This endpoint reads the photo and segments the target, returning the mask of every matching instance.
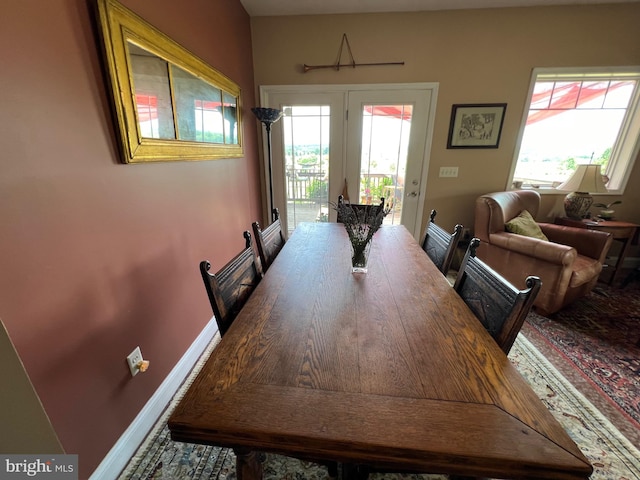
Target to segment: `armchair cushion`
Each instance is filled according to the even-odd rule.
[[[505,223],[505,229],[509,232],[530,237],[536,238],[541,240],[548,241],[548,239],[544,234],[539,226],[531,215],[527,210],[523,210],[520,214]]]

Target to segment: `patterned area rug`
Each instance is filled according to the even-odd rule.
[[[591,294],[547,318],[531,313],[526,320],[548,343],[579,369],[592,385],[606,395],[627,419],[640,429],[640,282],[635,282],[622,289],[598,284]]]
[[[595,468],[590,480],[640,480],[639,451],[583,396],[558,372],[524,336],[520,334],[509,356],[520,372],[541,399],[578,445]],[[197,366],[190,378],[172,401],[166,412],[120,476],[120,480],[183,479],[206,480],[235,480],[235,456],[230,449],[175,442],[171,440],[166,423],[168,417],[199,368]],[[326,469],[315,464],[276,455],[268,454],[264,466],[264,479],[269,480],[329,480]],[[447,476],[440,475],[372,474],[370,480],[445,480]],[[202,356],[208,357],[210,351]]]

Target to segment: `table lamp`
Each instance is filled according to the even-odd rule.
[[[603,181],[600,169],[601,165],[591,164],[580,164],[569,179],[557,187],[558,190],[569,191],[564,200],[564,205],[566,214],[569,218],[576,219],[581,219],[585,217],[593,202],[592,193],[607,193],[608,191]]]

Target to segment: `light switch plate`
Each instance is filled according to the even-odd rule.
[[[440,177],[458,177],[458,167],[456,166],[450,166],[448,167],[440,167],[439,176]]]

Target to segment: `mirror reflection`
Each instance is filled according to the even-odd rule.
[[[168,72],[168,62],[128,41],[129,52],[135,95],[135,103],[139,128],[141,137],[164,139],[175,139],[176,137],[171,100]]]
[[[136,100],[135,104],[140,136],[147,138],[171,139],[218,144],[237,144],[237,101],[234,96],[208,83],[183,69],[128,41],[128,46]],[[177,125],[177,132],[175,127],[172,100],[175,107],[175,121]]]
[[[176,107],[178,123],[179,138],[194,141],[214,143],[224,143],[224,135],[221,111],[221,91],[183,70],[175,66],[171,69],[176,95]]]
[[[225,143],[235,144],[238,142],[237,129],[238,125],[237,114],[237,99],[231,95],[225,92],[223,95],[223,116],[225,120]]]
[[[128,163],[187,160],[207,160],[243,157],[241,89],[236,83],[123,6],[118,0],[97,0],[97,12],[104,50],[104,59],[109,78],[110,96],[113,103],[123,162]]]

